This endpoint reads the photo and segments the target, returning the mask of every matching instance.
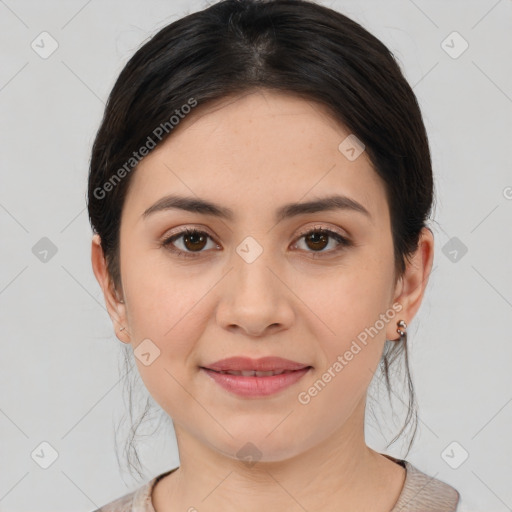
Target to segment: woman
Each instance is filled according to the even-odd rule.
[[[374,451],[365,444],[364,425],[367,389],[380,364],[388,382],[389,364],[402,353],[407,366],[407,328],[421,305],[433,261],[433,235],[427,224],[433,201],[433,180],[427,136],[417,101],[389,50],[357,23],[326,7],[300,0],[224,0],[164,27],[130,59],[113,87],[92,152],[87,205],[93,230],[92,263],[119,340],[131,347],[140,376],[152,397],[173,421],[181,465],[154,478],[139,489],[102,507],[100,511],[177,511],[284,510],[397,512],[401,510],[456,511],[460,493],[447,484],[425,474],[408,462]]]

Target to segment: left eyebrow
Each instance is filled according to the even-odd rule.
[[[372,220],[370,212],[360,203],[344,195],[333,195],[307,202],[297,203],[289,203],[282,206],[276,210],[275,217],[276,222],[280,221],[301,215],[327,211],[339,210],[352,211],[360,213]],[[209,215],[231,221],[235,218],[234,211],[230,209],[201,198],[175,195],[168,195],[160,199],[141,214],[144,219],[157,212],[173,209],[177,209],[205,215]]]

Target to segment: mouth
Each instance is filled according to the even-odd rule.
[[[214,382],[229,392],[238,396],[250,398],[269,396],[285,389],[297,382],[314,367],[282,358],[272,357],[262,358],[256,360],[244,357],[227,358],[205,366],[200,366],[201,371],[205,373]]]
[[[253,359],[245,356],[236,356],[223,359],[203,366],[203,368],[219,372],[274,372],[274,374],[303,369],[310,366],[299,362],[274,356],[270,356],[257,359]]]
[[[204,369],[213,371],[217,373],[224,374],[239,376],[250,377],[267,377],[276,375],[280,375],[284,373],[292,373],[300,370],[284,370],[284,369],[272,371],[260,371],[252,370],[238,371],[234,370],[222,371],[217,371],[210,368],[204,368]],[[308,366],[304,368],[309,368]]]

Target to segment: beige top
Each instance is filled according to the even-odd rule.
[[[406,478],[400,495],[391,512],[457,512],[460,496],[457,490],[449,485],[422,472],[405,460],[401,460],[385,455],[385,456],[406,468]],[[176,469],[160,474],[138,489],[101,507],[93,512],[155,512],[151,499],[152,489],[158,481]]]

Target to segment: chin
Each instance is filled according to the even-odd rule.
[[[238,435],[234,432],[230,431],[234,437],[226,444],[225,442],[215,445],[215,441],[210,441],[210,445],[214,446],[216,450],[224,456],[237,460],[247,467],[252,467],[257,463],[276,463],[285,461],[296,457],[309,448],[301,444],[300,440],[288,434],[281,436],[277,436],[275,432],[269,435],[268,432],[263,433],[260,431],[252,433],[246,431]]]

